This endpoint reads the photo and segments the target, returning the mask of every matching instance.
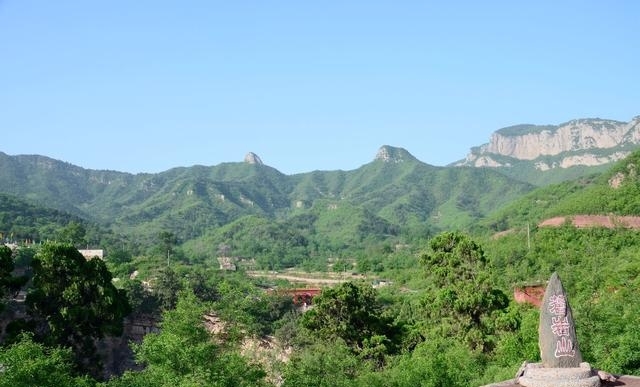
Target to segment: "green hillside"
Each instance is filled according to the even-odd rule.
[[[65,211],[102,224],[118,234],[131,236],[143,245],[152,245],[162,231],[174,233],[180,244],[209,234],[216,229],[247,216],[258,216],[285,224],[291,219],[313,219],[313,223],[302,227],[316,232],[325,250],[336,250],[338,246],[353,246],[367,239],[382,240],[415,230],[457,228],[467,228],[495,209],[532,189],[530,185],[512,180],[494,171],[481,169],[434,167],[420,162],[404,149],[386,146],[381,148],[388,160],[377,159],[352,171],[318,171],[288,176],[266,165],[241,163],[225,163],[211,167],[199,166],[175,168],[161,173],[135,175],[111,171],[97,171],[85,169],[41,156],[14,156],[0,155],[0,191],[28,199],[43,206]],[[311,214],[313,217],[299,218],[300,214]]]
[[[437,374],[455,386],[481,385],[511,378],[523,360],[538,362],[537,333],[538,309],[513,302],[513,289],[523,284],[544,283],[554,271],[559,273],[571,300],[582,354],[594,367],[616,373],[640,374],[640,336],[633,322],[639,319],[640,232],[621,228],[535,227],[540,220],[557,215],[598,214],[634,215],[640,210],[639,151],[604,173],[534,190],[490,169],[432,167],[408,157],[402,150],[389,149],[388,154],[402,158],[403,162],[377,159],[353,171],[332,171],[286,176],[267,166],[232,163],[214,167],[176,168],[157,175],[129,176],[135,191],[122,186],[87,190],[92,201],[120,196],[121,202],[87,208],[115,208],[126,203],[127,209],[118,209],[118,217],[108,218],[114,234],[100,232],[108,243],[113,234],[133,238],[105,260],[137,310],[163,310],[166,321],[181,322],[169,337],[150,335],[141,348],[151,348],[155,340],[169,340],[181,350],[153,346],[155,365],[111,379],[105,385],[128,385],[128,380],[147,381],[146,377],[175,353],[187,353],[208,340],[205,334],[192,341],[177,341],[200,326],[205,307],[231,325],[232,333],[224,348],[238,348],[233,335],[263,338],[267,335],[289,345],[290,361],[263,368],[291,385],[325,382],[327,369],[316,365],[331,363],[333,378],[348,386],[417,385]],[[360,281],[329,286],[314,302],[314,312],[296,313],[289,296],[283,298],[270,290],[297,287],[283,279],[254,279],[248,270],[261,269],[288,274],[291,267],[327,278],[364,278]],[[47,220],[59,235],[80,219],[56,210],[45,209],[5,193],[4,220],[25,217],[31,222]],[[241,269],[237,272],[218,271],[218,257],[227,257]],[[188,364],[201,364],[200,356],[184,356]],[[141,280],[153,285],[145,292]],[[225,366],[213,368],[232,375]],[[387,285],[375,290],[371,283]],[[496,238],[497,231],[509,231]]]
[[[637,170],[640,165],[640,151],[636,151],[610,168],[606,172],[537,189],[499,210],[488,218],[488,224],[495,231],[502,231],[512,227],[521,227],[529,223],[533,225],[547,218],[558,216],[563,216],[583,214],[590,215],[640,215],[640,204],[638,200],[640,189],[640,181],[637,174]]]
[[[55,239],[59,234],[58,230],[73,222],[80,224],[86,223],[81,218],[56,210],[41,207],[29,202],[7,194],[0,194],[0,241],[9,240],[7,241],[16,240],[22,241],[27,240],[32,240]]]

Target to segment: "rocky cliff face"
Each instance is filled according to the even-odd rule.
[[[244,161],[246,163],[251,164],[264,165],[264,164],[261,159],[258,155],[252,152],[250,152],[245,156]]]
[[[473,148],[466,159],[454,164],[460,166],[491,167],[506,167],[517,161],[531,161],[539,171],[555,168],[566,168],[579,165],[592,166],[601,165],[622,159],[634,149],[640,146],[640,115],[628,122],[598,119],[579,119],[555,126],[522,125],[500,129],[492,134],[490,142],[479,147]]]

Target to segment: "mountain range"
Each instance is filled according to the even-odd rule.
[[[589,175],[609,168],[610,163],[629,154],[640,142],[640,117],[628,123],[604,120],[577,120],[553,127],[521,126],[502,129],[492,135],[490,143],[472,149],[468,158],[448,167],[437,167],[419,161],[405,149],[385,145],[379,149],[374,160],[351,171],[317,171],[292,175],[286,175],[264,164],[258,155],[249,152],[243,162],[232,162],[211,166],[178,167],[156,174],[132,174],[114,171],[91,170],[39,155],[10,156],[0,152],[0,192],[10,197],[13,204],[23,201],[30,206],[36,205],[64,212],[106,228],[115,234],[133,236],[141,243],[150,243],[162,231],[172,232],[181,243],[206,239],[210,243],[222,243],[231,236],[212,235],[235,222],[256,217],[272,220],[295,234],[304,229],[303,238],[331,237],[331,243],[336,249],[347,247],[368,238],[383,239],[405,233],[473,227],[499,209],[533,191],[536,187]],[[587,160],[587,154],[599,155],[601,164],[578,163],[572,166],[560,160]],[[4,216],[0,225],[0,232],[12,229],[12,218]]]
[[[182,241],[199,237],[209,228],[222,226],[247,215],[258,215],[273,219],[284,219],[306,213],[313,213],[321,219],[350,208],[359,210],[360,223],[384,223],[401,226],[417,226],[427,223],[440,228],[461,227],[532,189],[530,184],[516,181],[491,169],[436,167],[421,162],[404,149],[382,146],[374,160],[352,171],[318,171],[287,176],[251,157],[246,162],[224,163],[212,167],[199,166],[175,168],[158,174],[131,174],[119,172],[90,170],[42,156],[10,156],[0,153],[0,191],[37,204],[69,213],[125,233],[133,232],[150,236],[162,230],[172,230]],[[381,233],[392,227],[381,227]]]

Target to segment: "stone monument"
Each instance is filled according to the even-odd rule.
[[[564,288],[557,273],[553,273],[548,283],[540,308],[539,344],[542,363],[526,364],[517,382],[521,385],[527,387],[599,387],[601,382],[596,370],[592,369],[589,363],[583,362],[577,339],[573,317]]]

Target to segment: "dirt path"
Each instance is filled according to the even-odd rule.
[[[350,276],[333,276],[333,278],[326,278],[326,276],[318,278],[311,276],[306,276],[302,274],[294,273],[265,272],[261,271],[250,271],[246,274],[252,277],[258,277],[274,279],[280,279],[287,280],[291,282],[296,282],[309,284],[330,285],[338,284],[354,280],[363,279],[366,278],[358,275]]]

